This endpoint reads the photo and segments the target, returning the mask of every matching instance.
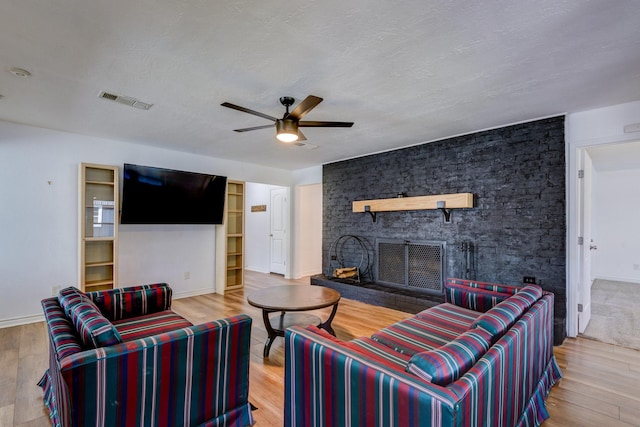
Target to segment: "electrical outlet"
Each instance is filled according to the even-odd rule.
[[[58,295],[59,291],[61,290],[61,286],[60,285],[56,285],[51,287],[51,295],[54,296]]]
[[[523,283],[526,284],[536,284],[536,278],[532,276],[524,276],[523,279]]]
[[[184,272],[184,279],[186,280],[190,279],[190,272]]]

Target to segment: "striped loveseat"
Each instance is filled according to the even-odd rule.
[[[49,367],[39,384],[44,389],[44,398],[53,426],[245,426],[253,423],[248,397],[249,351],[251,327],[251,317],[240,315],[194,326],[185,319],[170,310],[172,291],[165,283],[117,289],[84,293],[74,288],[63,289],[59,295],[42,301],[50,342]]]
[[[544,403],[551,388],[561,375],[553,353],[553,295],[536,286],[516,287],[448,278],[445,288],[446,302],[428,309],[377,332],[371,336],[342,341],[315,327],[292,327],[285,334],[285,426],[538,426],[549,416]]]

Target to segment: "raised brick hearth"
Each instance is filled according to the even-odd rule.
[[[429,295],[417,290],[396,288],[371,282],[366,282],[356,283],[352,281],[336,279],[322,275],[311,276],[311,284],[328,287],[340,292],[342,297],[351,299],[371,304],[390,308],[414,314],[443,302],[445,298],[441,295]]]

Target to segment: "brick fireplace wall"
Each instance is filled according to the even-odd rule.
[[[482,281],[515,284],[522,284],[524,276],[532,276],[544,289],[555,292],[556,342],[564,340],[566,319],[565,196],[565,160],[564,117],[560,116],[481,132],[349,160],[323,165],[323,273],[330,276],[337,263],[331,260],[330,246],[341,235],[352,234],[368,242],[374,251],[377,238],[417,241],[445,240],[447,249],[445,277],[465,277],[467,264],[462,244],[470,242],[473,246],[473,259],[475,266],[470,278]],[[444,224],[442,212],[436,210],[395,212],[380,212],[375,223],[368,213],[352,213],[351,201],[394,197],[403,192],[413,196],[468,192],[475,194],[475,208],[453,210],[450,224]],[[359,249],[347,246],[343,249],[348,259],[350,250],[354,251],[354,260],[346,262],[358,265]],[[370,253],[372,265],[376,254]]]

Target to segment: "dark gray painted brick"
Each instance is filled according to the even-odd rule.
[[[464,252],[456,249],[463,242],[471,242],[475,248],[474,257],[475,269],[469,278],[496,283],[522,284],[523,276],[535,276],[543,288],[556,294],[555,316],[557,325],[566,323],[565,198],[565,160],[564,117],[560,116],[496,129],[325,165],[323,171],[323,273],[330,276],[333,268],[340,266],[330,260],[330,246],[340,235],[353,234],[367,242],[373,264],[376,238],[409,240],[414,241],[441,240],[447,243],[446,277],[465,277]],[[374,224],[369,214],[352,213],[352,201],[396,197],[401,191],[410,196],[470,192],[476,196],[476,208],[453,210],[451,224],[444,224],[442,212],[436,211],[381,212]],[[345,266],[359,265],[361,252],[356,244],[343,246],[341,253]]]

